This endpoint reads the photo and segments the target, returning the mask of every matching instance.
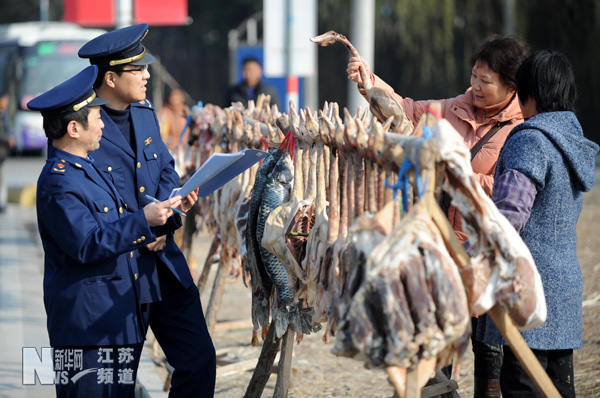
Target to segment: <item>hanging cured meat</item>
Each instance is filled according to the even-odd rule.
[[[540,326],[546,319],[546,305],[540,276],[529,251],[516,231],[499,211],[474,178],[470,163],[470,154],[459,135],[447,121],[441,119],[434,129],[434,134],[440,143],[441,158],[446,167],[448,182],[444,187],[452,197],[452,203],[460,213],[464,221],[464,227],[474,248],[471,260],[466,268],[461,271],[472,309],[477,314],[485,313],[498,301],[507,309],[509,315],[517,327],[524,330]]]

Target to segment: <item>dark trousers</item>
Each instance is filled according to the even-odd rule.
[[[575,397],[573,361],[573,349],[567,350],[532,350],[542,367],[546,372],[562,397]],[[500,382],[501,386],[502,394],[504,398],[516,398],[543,397],[520,363],[515,355],[509,346],[504,346],[504,360],[501,372]]]
[[[135,380],[143,346],[143,342],[139,343],[122,346],[78,347],[53,347],[54,363],[56,373],[55,387],[58,398],[135,398]]]
[[[474,356],[474,375],[483,379],[499,379],[500,377],[502,362],[502,349],[501,345],[489,344],[482,341],[478,341],[476,337],[478,325],[481,322],[491,321],[488,317],[482,317],[478,318],[472,317],[472,331],[471,338]]]
[[[216,359],[215,350],[209,333],[206,324],[197,287],[193,285],[186,291],[164,264],[158,264],[158,272],[161,288],[162,301],[157,302],[146,305],[143,313],[145,324],[150,326],[156,338],[164,352],[169,363],[174,369],[169,397],[173,398],[180,397],[190,398],[194,397],[209,398],[214,396],[216,369]]]

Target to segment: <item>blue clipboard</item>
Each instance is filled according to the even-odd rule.
[[[254,149],[245,149],[236,153],[214,153],[192,176],[181,188],[173,189],[170,198],[177,195],[186,196],[197,188],[199,188],[198,197],[204,197],[210,194],[255,164],[270,155],[268,152]]]

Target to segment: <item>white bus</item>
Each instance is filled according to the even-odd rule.
[[[56,22],[26,22],[0,25],[0,95],[8,92],[10,99],[9,115],[11,131],[15,138],[15,149],[17,153],[24,151],[44,151],[47,147],[47,141],[42,128],[42,119],[39,113],[29,111],[26,105],[29,100],[68,79],[89,65],[89,60],[78,58],[77,53],[81,46],[91,39],[106,32],[100,29],[86,29],[72,23]]]

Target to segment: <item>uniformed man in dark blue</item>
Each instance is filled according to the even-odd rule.
[[[50,143],[47,161],[39,177],[37,188],[37,210],[38,226],[45,254],[44,267],[44,299],[50,343],[54,350],[57,396],[62,397],[134,397],[135,377],[144,339],[144,331],[139,300],[139,273],[134,252],[156,238],[152,228],[164,225],[173,213],[169,206],[180,206],[181,196],[159,204],[153,203],[132,213],[125,211],[123,202],[112,183],[96,167],[90,153],[98,149],[104,125],[100,115],[100,105],[108,102],[96,96],[92,87],[97,75],[97,66],[90,66],[69,80],[30,101],[28,107],[42,112],[44,129]]]
[[[100,149],[95,154],[96,164],[105,176],[111,179],[130,211],[135,211],[150,202],[146,195],[163,200],[168,197],[173,189],[179,187],[179,177],[174,168],[174,161],[161,138],[158,121],[154,109],[146,97],[146,85],[150,76],[148,65],[155,61],[140,42],[149,31],[146,23],[116,30],[97,37],[84,45],[79,52],[80,57],[90,59],[91,64],[98,66],[99,72],[95,87],[99,95],[110,102],[102,106],[101,112],[105,125]],[[174,371],[171,384],[170,397],[213,397],[216,372],[216,360],[214,347],[206,326],[199,295],[184,256],[173,239],[173,231],[181,226],[181,217],[175,214],[158,234],[163,236],[154,244],[139,250],[137,261],[140,272],[140,298],[143,305],[145,324],[150,326]],[[192,206],[198,198],[195,192],[182,200],[186,209]]]

